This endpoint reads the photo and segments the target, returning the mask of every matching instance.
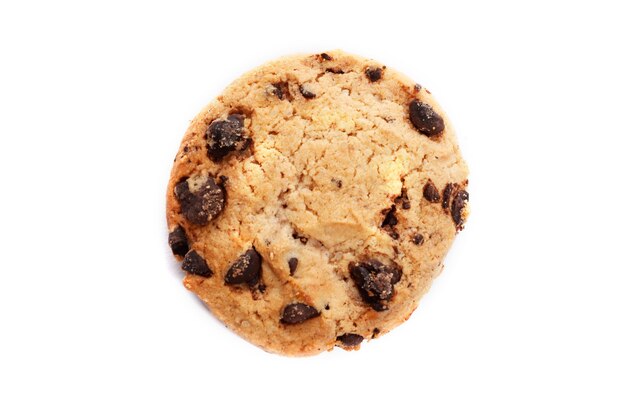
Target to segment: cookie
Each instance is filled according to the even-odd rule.
[[[176,155],[167,191],[167,217],[170,247],[185,271],[184,286],[198,296],[221,321],[244,338],[268,351],[288,355],[311,355],[337,347],[357,350],[363,341],[377,338],[408,319],[443,266],[442,262],[457,233],[464,227],[468,214],[467,171],[450,122],[428,91],[383,64],[339,51],[325,53],[287,57],[260,66],[236,80],[192,121]]]

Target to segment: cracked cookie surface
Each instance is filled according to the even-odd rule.
[[[258,67],[236,80],[192,121],[176,156],[167,191],[167,217],[170,247],[185,269],[184,285],[202,299],[209,309],[232,330],[265,350],[288,355],[312,355],[338,346],[349,350],[358,349],[361,341],[377,338],[407,319],[442,268],[442,262],[457,232],[463,229],[468,213],[467,168],[461,156],[451,124],[430,93],[401,74],[374,61],[337,51],[288,57]]]

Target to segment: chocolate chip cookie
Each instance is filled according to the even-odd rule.
[[[167,217],[170,247],[186,273],[183,284],[200,298],[219,319],[244,338],[268,351],[289,355],[312,355],[338,346],[349,350],[358,349],[362,341],[377,338],[408,319],[442,267],[443,258],[468,217],[467,167],[462,158],[450,122],[428,90],[382,64],[339,51],[318,54],[294,56],[268,63],[238,78],[193,120],[176,155],[167,192]]]

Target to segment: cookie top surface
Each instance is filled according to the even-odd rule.
[[[327,53],[286,57],[260,66],[236,80],[192,121],[176,156],[167,191],[167,216],[170,246],[187,273],[183,284],[201,298],[219,319],[249,341],[269,351],[289,355],[312,355],[337,346],[356,350],[362,340],[376,338],[406,320],[441,269],[442,262],[457,232],[463,228],[468,212],[467,169],[459,151],[452,126],[430,93],[404,76],[376,62],[337,51]]]

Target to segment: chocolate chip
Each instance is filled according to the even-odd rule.
[[[168,240],[169,245],[174,255],[184,256],[189,250],[187,237],[184,229],[179,225],[173,230],[173,231],[169,233]]]
[[[420,246],[423,244],[424,240],[424,238],[422,234],[416,233],[418,234],[415,234],[412,240],[414,244]]]
[[[194,250],[190,250],[185,256],[182,263],[182,269],[192,274],[198,275],[204,277],[209,277],[213,275],[213,271],[209,267],[205,260]]]
[[[372,339],[376,338],[379,334],[380,333],[380,329],[376,328],[374,328],[372,334]]]
[[[215,182],[213,178],[207,177],[203,181],[203,177],[197,177],[193,178],[184,178],[175,186],[174,191],[175,196],[180,204],[181,211],[185,218],[195,225],[206,225],[209,221],[213,219],[224,209],[225,203],[225,193],[223,188]]]
[[[396,215],[395,217],[396,211],[396,206],[392,205],[390,209],[387,211],[384,219],[381,225],[381,227],[390,226],[394,226],[398,224],[398,221]]]
[[[344,346],[352,347],[360,345],[364,338],[360,335],[352,333],[347,333],[337,337],[337,340],[341,342]]]
[[[252,139],[244,137],[243,127],[244,117],[242,114],[231,114],[224,120],[216,120],[211,123],[208,128],[205,137],[207,141],[207,152],[210,159],[217,162],[224,158],[226,155],[235,150],[244,150]]]
[[[364,71],[366,76],[371,82],[375,82],[381,79],[382,75],[382,68],[376,67],[377,68],[369,67]]]
[[[279,82],[277,83],[272,84],[272,93],[277,96],[280,100],[286,99],[291,102],[292,98],[289,88],[289,84],[286,82]]]
[[[230,285],[246,283],[251,286],[255,285],[259,280],[260,276],[262,259],[258,253],[253,247],[244,253],[235,261],[227,272],[225,278],[225,283]]]
[[[276,95],[281,101],[284,97],[284,95],[283,90],[280,83],[275,83],[277,84],[272,84],[274,88],[273,89],[272,91],[274,95]]]
[[[441,116],[436,113],[430,105],[414,99],[409,105],[409,116],[412,123],[419,132],[429,137],[432,137],[444,131],[444,122]]]
[[[334,68],[328,68],[324,71],[331,73],[336,74],[344,74],[344,71],[341,69],[336,67]]]
[[[288,261],[290,276],[293,276],[297,268],[298,264],[298,259],[294,257],[295,258],[290,258]]]
[[[399,235],[395,228],[398,223],[398,220],[396,216],[396,206],[392,204],[392,207],[385,213],[385,217],[382,222],[381,227],[383,229],[394,239],[398,239]]]
[[[417,82],[414,86],[414,88],[415,92],[419,92],[422,88],[423,87],[419,84]]]
[[[288,305],[283,309],[282,316],[280,321],[284,324],[298,324],[315,317],[319,316],[320,312],[313,307],[303,303],[293,303]]]
[[[388,309],[388,301],[394,296],[394,285],[401,279],[402,271],[396,266],[388,266],[375,259],[357,263],[351,262],[349,265],[349,272],[357,287],[363,300],[367,303],[371,305],[374,310],[379,311],[383,311]]]
[[[320,56],[323,60],[332,60],[332,57],[326,53],[321,53]]]
[[[450,206],[450,202],[454,199],[454,197],[459,190],[460,190],[460,186],[458,184],[454,183],[448,183],[445,188],[443,194],[442,205],[443,209],[447,211]]]
[[[300,85],[299,88],[299,90],[303,97],[307,99],[311,99],[316,97],[316,94],[312,92],[302,85]]]
[[[411,204],[409,199],[407,195],[407,191],[404,187],[403,189],[402,187],[400,196],[396,197],[394,200],[395,204],[400,205],[401,205],[402,209],[406,210],[411,208]]]
[[[429,179],[428,181],[423,188],[423,195],[424,197],[427,201],[435,203],[440,201],[440,195],[438,190],[434,183]]]
[[[455,196],[452,201],[451,208],[451,214],[454,221],[456,225],[457,231],[462,230],[464,225],[464,220],[463,212],[466,204],[469,199],[469,195],[467,191],[461,189]]]
[[[331,182],[333,182],[337,187],[338,188],[342,188],[343,183],[341,179],[331,178]]]
[[[301,243],[306,244],[307,244],[308,240],[308,238],[304,236],[299,235],[297,232],[293,232],[292,235],[293,238],[295,239],[299,239]]]

